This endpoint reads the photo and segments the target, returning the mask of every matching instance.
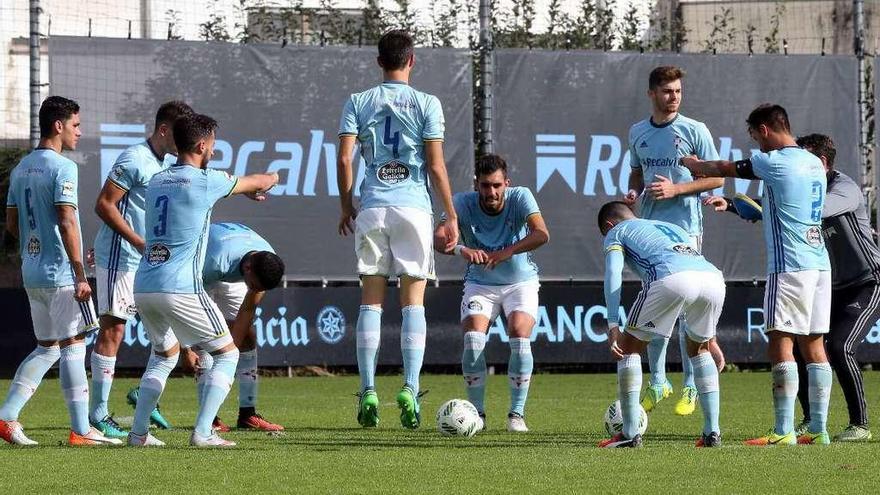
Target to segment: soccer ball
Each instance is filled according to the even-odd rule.
[[[445,436],[456,436],[471,437],[478,431],[481,419],[477,410],[470,402],[460,399],[453,399],[444,403],[439,409],[437,413],[437,427],[441,434]]]
[[[623,421],[621,405],[619,399],[610,404],[606,411],[604,420],[607,433],[612,436],[622,432],[623,428]],[[644,435],[648,425],[648,417],[643,407],[639,406],[640,413],[639,430],[639,435]]]

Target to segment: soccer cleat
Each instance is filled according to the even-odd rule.
[[[512,432],[528,432],[529,430],[526,424],[523,416],[514,412],[508,413],[507,424],[507,431]]]
[[[400,416],[401,425],[405,428],[410,429],[417,429],[420,425],[420,406],[418,398],[413,392],[412,388],[408,385],[404,385],[396,397],[397,404],[401,411]]]
[[[644,396],[641,401],[641,406],[648,412],[652,411],[660,401],[667,398],[672,395],[673,391],[671,383],[668,380],[662,384],[656,385],[650,384],[645,392]]]
[[[220,418],[215,416],[215,417],[212,423],[212,430],[216,432],[220,432],[225,433],[231,431],[231,428],[223,422]]]
[[[376,392],[372,389],[368,389],[356,395],[359,397],[358,405],[357,420],[360,425],[364,427],[376,427],[379,423],[379,415],[378,411],[379,401]]]
[[[721,437],[720,433],[716,432],[711,432],[708,434],[702,434],[700,439],[697,440],[695,446],[698,447],[721,447]]]
[[[104,435],[94,427],[90,427],[90,429],[86,434],[81,435],[72,430],[70,431],[69,438],[69,446],[89,446],[112,445],[122,445],[123,442],[117,438],[109,438]]]
[[[758,438],[747,440],[743,443],[750,446],[788,446],[797,444],[797,438],[793,431],[783,435],[776,434],[772,429],[767,435]]]
[[[692,387],[683,387],[681,397],[674,407],[675,414],[681,416],[686,416],[692,414],[696,408],[697,396],[697,390]]]
[[[11,444],[26,446],[38,445],[38,442],[29,439],[24,433],[22,425],[17,421],[6,421],[0,420],[0,438]]]
[[[604,448],[636,448],[642,446],[642,439],[641,435],[636,435],[630,439],[625,438],[622,433],[618,433],[611,438],[600,441],[597,447]]]
[[[140,435],[130,432],[128,435],[127,443],[129,446],[140,447],[158,447],[165,446],[165,443],[152,435],[149,432],[144,435]]]
[[[243,429],[252,429],[270,432],[275,431],[282,431],[285,429],[282,425],[272,423],[266,420],[260,414],[253,414],[246,417],[239,416],[237,424],[237,427]]]
[[[194,431],[193,432],[190,438],[190,445],[197,447],[206,447],[211,448],[215,447],[226,448],[236,446],[235,442],[230,441],[223,439],[215,433],[213,433],[209,436],[205,437]]]
[[[105,437],[112,438],[124,438],[128,436],[128,433],[121,428],[111,415],[107,415],[100,421],[90,421],[91,426],[95,428],[102,433]]]
[[[834,441],[849,442],[865,442],[872,439],[872,433],[866,426],[850,425],[844,429],[844,431],[834,437]]]
[[[830,439],[828,433],[825,431],[819,433],[815,433],[807,431],[806,433],[797,437],[797,443],[801,445],[826,445],[830,444]]]
[[[171,429],[171,424],[162,416],[158,403],[150,415],[150,423],[160,429]],[[139,391],[139,387],[133,387],[128,393],[126,397],[127,403],[133,407],[136,407]]]
[[[808,432],[808,430],[810,423],[810,419],[805,419],[795,427],[794,431],[796,436],[801,436]]]

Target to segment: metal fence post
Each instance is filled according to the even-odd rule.
[[[30,101],[30,145],[32,149],[38,146],[40,135],[39,119],[40,99],[40,89],[41,85],[40,74],[40,47],[39,20],[41,9],[39,0],[30,0],[29,18],[30,22],[29,48],[30,58],[30,74],[29,79]]]

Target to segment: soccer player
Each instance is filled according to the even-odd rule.
[[[238,428],[272,431],[281,431],[285,427],[267,421],[255,411],[258,389],[258,381],[256,333],[253,324],[256,309],[267,291],[276,288],[280,283],[285,271],[283,260],[277,256],[269,243],[247,226],[236,223],[215,223],[210,226],[203,275],[203,281],[206,292],[221,310],[240,353],[236,374],[239,385],[239,414],[237,424]],[[208,374],[204,371],[211,369],[213,361],[209,353],[201,350],[197,372],[200,398],[207,383]],[[229,431],[228,427],[215,417],[214,426],[220,431]]]
[[[379,421],[378,403],[374,380],[380,340],[381,315],[388,278],[394,275],[400,278],[402,317],[401,342],[405,383],[397,396],[401,424],[406,428],[417,429],[421,421],[419,398],[419,376],[424,354],[426,333],[424,294],[427,279],[434,279],[434,262],[432,246],[433,219],[428,177],[447,216],[444,226],[447,250],[453,248],[458,242],[457,216],[453,206],[443,153],[444,121],[441,105],[436,97],[413,89],[408,83],[415,60],[413,38],[401,29],[385,32],[378,42],[378,63],[383,72],[383,84],[361,93],[354,94],[345,102],[339,130],[338,179],[342,213],[338,228],[340,235],[354,234],[358,268],[363,288],[357,327],[357,357],[361,381],[357,418],[363,427],[376,427]],[[353,180],[352,163],[356,142],[366,163],[365,176],[360,188],[360,208],[355,210],[352,199]]]
[[[510,348],[508,372],[511,400],[507,423],[508,432],[528,432],[524,411],[533,368],[530,339],[538,311],[538,268],[528,254],[549,241],[549,233],[534,197],[527,187],[510,187],[506,161],[498,155],[489,154],[479,158],[475,165],[474,192],[460,193],[453,197],[462,244],[444,252],[445,238],[442,224],[438,228],[438,247],[442,253],[463,257],[468,262],[461,308],[461,320],[464,333],[462,368],[469,400],[476,407],[485,426],[484,398],[487,369],[484,351],[489,327],[503,310],[506,317]]]
[[[740,161],[702,161],[693,157],[686,157],[681,160],[696,176],[733,177],[764,181],[765,198],[762,215],[767,246],[768,272],[764,303],[765,331],[769,337],[769,355],[772,366],[775,425],[767,435],[746,442],[750,445],[792,445],[798,443],[829,444],[826,424],[832,377],[824,346],[824,334],[828,333],[830,324],[831,288],[830,261],[822,237],[821,225],[827,182],[824,168],[819,158],[798,146],[791,132],[787,112],[780,105],[764,104],[752,111],[747,120],[749,134],[759,145],[761,153]],[[799,376],[793,350],[796,341],[807,363],[811,424],[803,436],[797,438],[794,429],[794,404],[798,389]]]
[[[102,221],[95,242],[96,279],[100,330],[91,356],[92,390],[89,418],[91,424],[107,436],[116,438],[128,436],[109,414],[108,402],[115,370],[116,357],[124,334],[126,322],[136,313],[133,292],[134,276],[144,250],[145,227],[144,223],[146,187],[151,176],[165,168],[164,161],[166,154],[177,154],[172,131],[174,122],[181,116],[193,113],[185,102],[171,101],[161,105],[157,111],[153,133],[146,141],[129,147],[118,157],[105,182],[96,202],[95,211]],[[151,423],[166,430],[170,425],[156,408],[151,415]],[[133,406],[136,402],[136,393],[130,392],[127,399]]]
[[[704,424],[701,436],[695,445],[699,447],[720,447],[718,370],[709,349],[709,341],[714,338],[726,291],[722,274],[693,247],[687,231],[671,223],[636,218],[629,206],[622,202],[610,202],[601,207],[598,216],[599,229],[605,238],[605,294],[611,354],[617,359],[618,391],[624,423],[623,432],[599,443],[600,447],[638,447],[643,442],[637,428],[640,420],[639,399],[642,377],[641,354],[652,341],[659,337],[668,338],[681,312],[688,313],[689,324],[685,329],[687,336],[687,351],[693,370],[704,417]],[[631,309],[625,333],[619,331],[619,313],[623,266],[625,262],[643,280],[643,286]]]
[[[705,124],[679,114],[682,97],[682,83],[685,73],[680,67],[660,66],[652,70],[648,79],[648,96],[652,105],[652,116],[632,126],[629,132],[630,164],[632,171],[629,180],[629,191],[623,201],[633,206],[641,195],[640,217],[672,223],[686,230],[692,247],[701,252],[703,226],[699,195],[723,186],[723,178],[694,178],[688,170],[679,164],[679,158],[694,155],[706,160],[717,160],[718,155],[711,135]],[[648,413],[674,392],[665,374],[666,352],[669,341],[668,337],[654,339],[648,346],[648,363],[651,376],[641,404]],[[694,376],[686,350],[686,311],[679,321],[679,341],[684,375],[681,396],[673,409],[677,415],[690,415],[695,409],[697,392],[694,381]],[[710,344],[710,349],[720,363],[724,360],[714,339]]]
[[[78,171],[75,163],[60,154],[64,150],[74,150],[81,135],[78,103],[59,96],[50,96],[42,104],[39,112],[40,140],[37,148],[21,160],[11,173],[7,203],[6,232],[19,239],[23,283],[28,295],[37,347],[19,366],[0,411],[0,438],[17,445],[36,445],[25,434],[18,418],[21,410],[36,390],[45,374],[60,359],[60,380],[71,423],[68,443],[72,446],[120,444],[120,440],[106,437],[90,425],[88,419],[88,382],[84,363],[86,351],[85,336],[96,328],[96,318],[91,298],[91,289],[85,275],[78,209]]]
[[[826,198],[822,215],[822,227],[831,267],[831,295],[830,330],[824,339],[830,363],[841,386],[849,414],[849,425],[833,439],[840,441],[867,441],[871,439],[861,368],[855,356],[857,349],[867,333],[880,318],[880,251],[874,243],[869,218],[861,190],[854,180],[834,168],[836,149],[830,137],[820,134],[811,134],[797,139],[797,144],[818,157],[824,165],[827,179]],[[811,426],[808,372],[802,355],[796,345],[795,358],[798,364],[799,387],[798,398],[804,412],[804,419],[796,428],[797,436],[803,436]],[[720,210],[736,212],[733,202],[726,198],[712,197],[705,201]]]
[[[237,177],[206,167],[214,152],[216,121],[206,115],[193,114],[180,117],[172,129],[178,151],[178,160],[176,164],[153,175],[147,186],[145,223],[146,227],[145,252],[136,273],[134,285],[135,301],[152,345],[152,352],[140,384],[134,420],[128,439],[129,446],[160,446],[165,444],[148,433],[149,418],[178,359],[180,345],[195,347],[211,354],[214,362],[207,375],[194,430],[190,438],[190,445],[202,447],[232,447],[235,443],[223,439],[212,430],[211,425],[233,382],[239,355],[221,311],[205,292],[202,281],[211,211],[216,201],[234,194],[246,194],[253,199],[265,199],[264,193],[278,182],[278,174],[259,174]]]

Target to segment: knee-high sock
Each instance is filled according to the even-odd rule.
[[[686,387],[695,388],[695,384],[694,369],[687,353],[687,323],[684,317],[680,317],[678,320],[678,333],[681,359],[683,371],[683,377],[682,388]]]
[[[776,364],[772,368],[773,391],[775,418],[775,425],[774,427],[776,434],[784,435],[794,430],[794,405],[798,390],[798,376],[796,363],[793,361],[785,361]]]
[[[623,433],[626,438],[632,438],[637,435],[641,414],[639,402],[639,396],[642,384],[642,377],[641,356],[637,354],[627,354],[617,363],[618,385],[618,391],[624,422]]]
[[[533,368],[533,357],[531,352],[530,339],[526,338],[509,338],[510,352],[510,356],[508,368],[508,374],[511,397],[510,412],[524,416],[524,409],[528,394]]]
[[[90,419],[94,421],[99,421],[105,418],[109,414],[108,405],[109,397],[115,371],[116,357],[103,356],[93,350],[90,360],[91,373],[92,373],[89,415]]]
[[[720,406],[720,394],[718,369],[710,352],[705,352],[689,358],[694,374],[695,387],[699,394],[699,398],[704,417],[704,424],[703,433],[720,432],[719,420]]]
[[[257,348],[252,350],[240,353],[236,375],[239,382],[239,408],[254,408],[256,404],[258,391]]]
[[[45,374],[61,356],[59,346],[45,347],[38,345],[21,363],[18,368],[8,391],[6,399],[0,409],[0,420],[9,421],[17,421],[21,410],[39,386]]]
[[[464,334],[464,347],[462,357],[462,370],[466,388],[468,399],[477,409],[480,413],[484,413],[485,382],[487,373],[487,369],[484,352],[486,343],[486,334],[478,331],[469,331]]]
[[[667,380],[665,371],[666,365],[666,350],[670,339],[658,337],[650,341],[647,347],[647,357],[650,375],[650,385],[659,385],[664,384]]]
[[[155,408],[163,391],[168,378],[177,363],[179,354],[169,357],[160,356],[151,352],[146,368],[139,385],[138,399],[135,409],[135,413],[131,431],[138,435],[146,435],[149,430],[149,421],[151,413]]]
[[[88,433],[90,427],[88,419],[88,379],[85,368],[85,361],[86,347],[84,342],[77,342],[61,349],[60,363],[59,368],[61,386],[70,416],[71,422],[71,429],[77,433],[82,434]]]
[[[198,361],[195,373],[195,376],[197,384],[197,393],[198,405],[201,406],[204,398],[204,391],[209,372],[213,366],[214,362],[212,355],[206,351],[202,350],[197,351],[198,357]]]
[[[368,305],[361,305],[356,330],[358,367],[361,381],[361,391],[374,388],[377,360],[380,344],[381,315],[383,310],[379,307]]]
[[[195,430],[200,436],[210,436],[212,432],[212,423],[229,392],[233,383],[239,357],[239,352],[236,348],[227,352],[213,356],[213,365],[208,374],[204,390],[204,396],[196,419]]]
[[[809,397],[811,416],[809,428],[810,432],[817,433],[826,431],[827,416],[832,386],[832,371],[830,365],[827,363],[811,363],[806,365],[809,381]]]
[[[426,332],[425,306],[410,305],[402,308],[401,352],[402,350],[405,383],[411,387],[415,395],[419,393],[419,378],[425,352]]]

